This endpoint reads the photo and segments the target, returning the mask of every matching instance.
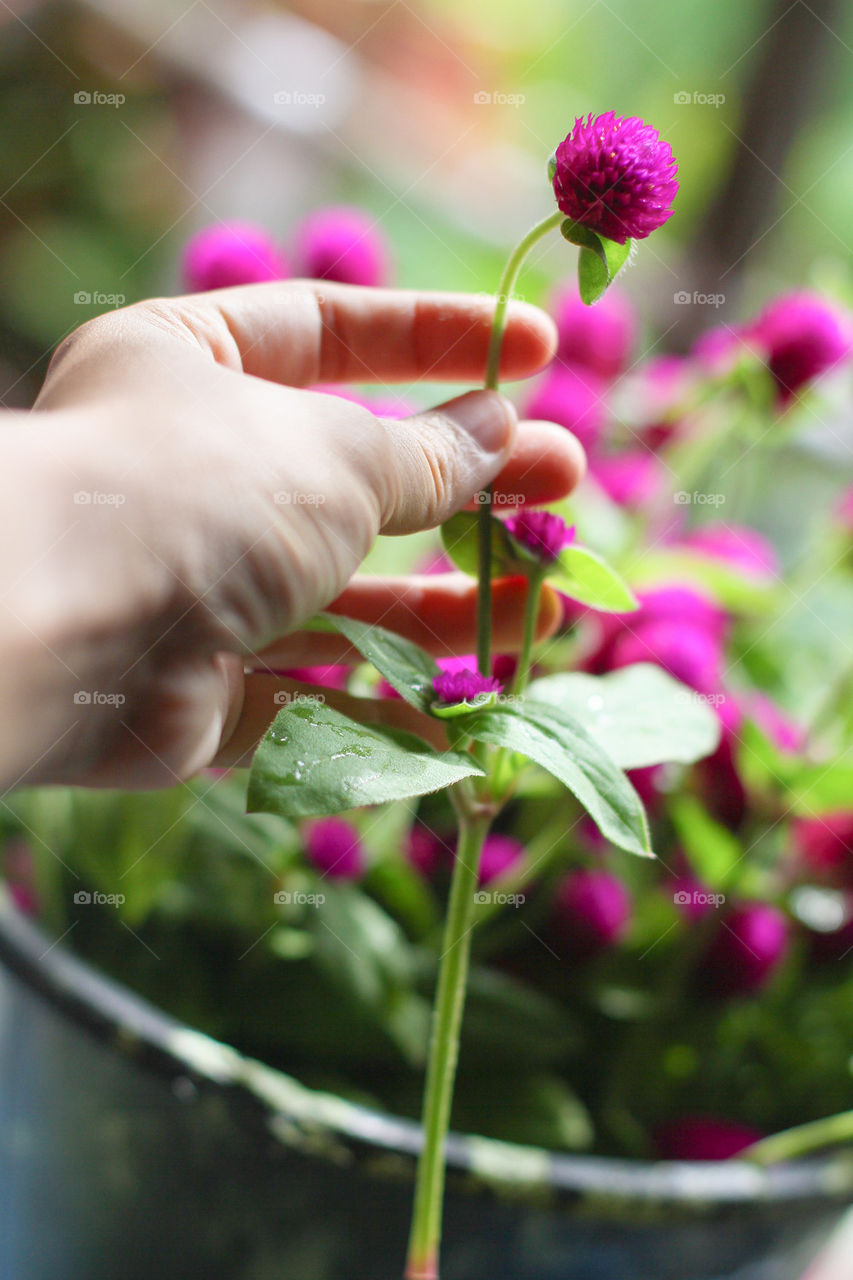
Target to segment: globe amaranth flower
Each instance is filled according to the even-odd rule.
[[[631,916],[631,898],[623,881],[608,872],[596,870],[578,870],[564,877],[558,888],[552,912],[552,930],[555,937],[575,956],[586,958],[617,943],[625,935]]]
[[[636,341],[636,321],[633,308],[627,298],[616,289],[609,289],[594,307],[586,306],[578,295],[577,285],[573,282],[557,292],[549,308],[557,326],[558,336],[557,362],[584,367],[605,380],[613,380],[623,371],[628,362]]]
[[[386,284],[389,277],[389,257],[386,245],[373,220],[357,208],[343,206],[322,208],[307,216],[296,230],[294,255],[297,271],[308,277],[358,285],[375,286]]]
[[[556,362],[538,383],[527,402],[525,409],[526,418],[557,423],[573,433],[587,450],[593,447],[601,435],[606,419],[606,384],[600,376],[589,368]]]
[[[853,809],[826,812],[817,817],[797,818],[792,825],[793,842],[800,866],[807,876],[821,883],[853,888]]]
[[[478,671],[468,668],[456,668],[443,671],[433,679],[433,686],[439,706],[452,706],[465,703],[471,704],[483,699],[488,695],[500,693],[503,687],[496,678],[483,676]]]
[[[479,884],[484,886],[504,876],[524,857],[525,847],[520,841],[511,836],[498,832],[492,832],[486,838],[483,844],[479,872]]]
[[[699,964],[700,985],[713,994],[723,996],[746,995],[758,991],[770,980],[785,958],[789,944],[789,922],[785,914],[775,906],[761,902],[751,902],[740,906],[729,912]]]
[[[684,1115],[656,1127],[654,1134],[655,1149],[659,1157],[666,1160],[710,1161],[730,1159],[765,1136],[761,1131],[723,1117],[696,1115]]]
[[[508,530],[514,539],[543,562],[549,562],[557,559],[562,549],[573,541],[575,536],[575,526],[570,526],[558,515],[544,511],[534,511],[522,510],[505,522]]]
[[[353,824],[337,817],[326,817],[311,823],[305,828],[303,835],[305,850],[309,860],[329,879],[350,880],[358,879],[363,873],[365,866],[365,856],[360,834]]]
[[[266,230],[252,223],[235,221],[204,229],[191,238],[185,247],[183,258],[183,277],[185,286],[189,291],[198,292],[244,284],[263,282],[286,278],[289,273],[288,264],[283,254]]]
[[[760,347],[776,385],[780,402],[785,403],[800,389],[847,358],[853,348],[853,335],[848,319],[819,295],[807,292],[799,292],[778,298],[766,309],[746,333],[751,345]]]
[[[614,503],[630,508],[641,507],[653,500],[662,487],[664,473],[662,465],[656,455],[644,449],[631,449],[612,454],[591,455],[588,462],[589,472],[601,488]]]
[[[672,216],[671,204],[678,190],[676,161],[671,149],[655,129],[636,117],[617,117],[613,111],[598,116],[578,117],[571,132],[557,148],[554,159],[553,187],[558,207],[569,219],[588,228],[607,239],[623,244],[629,239],[644,239]]]

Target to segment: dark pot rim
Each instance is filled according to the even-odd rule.
[[[283,1145],[321,1158],[365,1166],[369,1170],[410,1178],[422,1140],[417,1122],[382,1112],[316,1090],[177,1020],[48,938],[41,928],[17,910],[4,890],[0,889],[0,960],[29,988],[36,991],[72,1022],[131,1059],[139,1067],[194,1086],[192,1097],[213,1091],[234,1104],[243,1117],[248,1106]],[[736,1206],[756,1206],[773,1202],[841,1202],[853,1200],[853,1153],[826,1154],[764,1169],[744,1161],[708,1162],[645,1162],[606,1157],[564,1154],[455,1132],[448,1139],[448,1177],[473,1189],[537,1205],[563,1203],[607,1216],[636,1218],[640,1213],[705,1214]]]

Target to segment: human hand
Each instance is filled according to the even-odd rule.
[[[496,475],[496,492],[523,494],[526,501],[550,502],[569,493],[584,469],[581,449],[563,429],[544,423],[519,424],[509,403],[493,392],[475,391],[405,420],[385,420],[342,398],[301,389],[317,382],[475,381],[483,375],[493,303],[467,295],[412,293],[290,281],[142,303],[96,319],[74,332],[56,353],[32,416],[15,500],[24,508],[30,486],[50,493],[58,512],[33,539],[33,553],[52,573],[53,611],[45,623],[44,589],[11,593],[26,626],[48,645],[65,671],[41,654],[40,675],[50,688],[28,752],[45,755],[26,780],[143,788],[172,784],[208,765],[244,761],[276,713],[275,692],[291,686],[273,673],[284,667],[354,658],[340,639],[298,632],[299,624],[324,606],[401,631],[436,653],[471,651],[475,632],[475,585],[461,575],[388,580],[352,577],[378,533],[403,534],[434,526],[464,505]],[[525,376],[540,368],[554,352],[553,325],[542,312],[512,303],[500,367],[503,378]],[[497,649],[519,646],[525,583],[513,580],[495,585],[494,624]],[[359,701],[361,713],[401,723],[415,714],[408,707]],[[558,601],[546,593],[540,616],[540,635],[557,626]],[[82,687],[108,692],[114,702],[75,705],[72,694]],[[107,499],[71,507],[73,492]]]

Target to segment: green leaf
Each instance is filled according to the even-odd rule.
[[[547,164],[547,170],[549,181],[552,185],[555,177],[557,165],[556,158],[556,151],[550,155]]]
[[[423,649],[399,635],[378,625],[329,613],[320,615],[343,635],[367,659],[404,699],[421,711],[427,711],[434,698],[433,679],[440,673],[437,664]]]
[[[562,550],[553,568],[548,570],[547,579],[552,585],[579,602],[601,611],[610,612],[629,612],[638,608],[638,602],[625,582],[600,556],[583,546],[571,545]]]
[[[532,682],[528,691],[530,697],[559,709],[574,717],[622,769],[639,768],[665,762],[690,764],[710,754],[719,743],[721,723],[709,704],[654,664],[640,663],[600,676],[577,673],[561,673],[542,677]]]
[[[732,832],[711,818],[699,800],[688,794],[681,794],[672,798],[669,811],[681,843],[693,870],[702,884],[713,890],[720,890],[727,887],[738,864],[744,855],[739,842]]]
[[[560,225],[561,234],[570,242],[579,246],[578,271],[579,290],[582,301],[587,305],[591,305],[600,298],[627,261],[632,245],[630,238],[621,245],[598,234],[581,224],[566,219]]]
[[[479,515],[475,512],[459,512],[441,526],[441,536],[445,552],[458,568],[474,577],[478,576],[478,539]],[[526,555],[509,533],[503,522],[493,516],[490,518],[491,538],[491,564],[493,577],[526,574],[540,562]]]
[[[294,817],[336,813],[363,805],[428,793],[448,786],[465,777],[483,774],[470,756],[451,752],[438,753],[419,737],[403,731],[361,724],[325,705],[294,703],[279,712],[256,751],[250,774],[247,804],[248,812],[272,812]]]
[[[642,856],[653,856],[645,813],[641,801],[628,780],[610,756],[576,719],[559,709],[525,696],[517,705],[504,704],[473,714],[465,723],[465,730],[475,739],[518,751],[559,779],[576,796],[608,840],[622,848]]]

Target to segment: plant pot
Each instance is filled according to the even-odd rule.
[[[4,900],[0,910],[0,1134],[4,1191],[0,1199],[3,1276],[13,1280],[105,1280],[204,1276],[210,1280],[399,1280],[407,1235],[419,1126],[314,1091],[177,1022],[56,945]],[[853,1195],[853,1160],[837,1154],[764,1171],[739,1162],[646,1164],[590,1157],[569,1157],[456,1134],[450,1143],[442,1278],[450,1280],[799,1280]]]

